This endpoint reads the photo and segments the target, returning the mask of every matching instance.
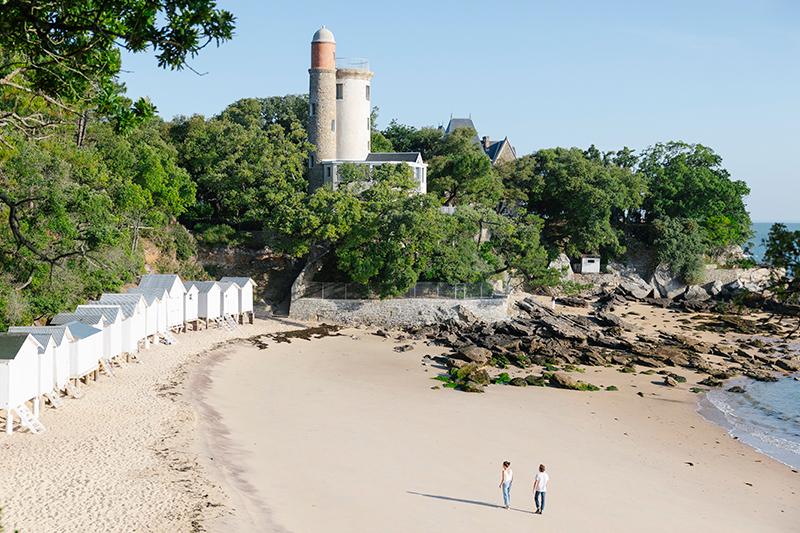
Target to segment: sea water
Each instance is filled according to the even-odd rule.
[[[701,402],[699,410],[702,415],[726,428],[731,435],[765,454],[794,468],[800,469],[800,374],[782,377],[775,384],[742,379],[726,383],[725,388],[710,391]],[[764,242],[767,238],[772,223],[754,223],[752,228],[754,235],[748,246],[750,252],[757,261],[762,260],[765,249]],[[745,388],[746,393],[735,393],[726,391],[735,384]],[[800,230],[800,223],[785,223],[788,230]],[[800,354],[800,341],[796,340],[792,346],[796,354]]]

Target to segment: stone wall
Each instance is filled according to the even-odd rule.
[[[289,315],[293,319],[349,325],[368,325],[390,328],[437,323],[452,318],[462,318],[470,314],[483,321],[494,322],[508,318],[509,297],[486,299],[460,299],[412,298],[377,300],[337,300],[314,298],[300,298],[292,302]]]

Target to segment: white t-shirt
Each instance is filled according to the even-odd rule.
[[[512,471],[509,467],[508,469],[504,469],[502,473],[503,483],[508,484],[506,483],[511,483],[513,479],[513,473]]]
[[[536,490],[540,492],[546,492],[548,481],[549,483],[549,475],[545,472],[540,472],[536,475],[535,479],[538,483]]]

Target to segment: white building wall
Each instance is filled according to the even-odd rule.
[[[370,151],[371,127],[370,121],[371,109],[371,101],[367,97],[367,89],[370,85],[371,74],[367,71],[340,69],[337,73],[337,96],[341,93],[342,98],[336,100],[336,141],[337,147],[336,160],[364,161]]]

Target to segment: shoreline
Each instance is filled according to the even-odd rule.
[[[449,390],[431,390],[433,373],[419,368],[421,356],[434,350],[417,342],[411,352],[396,353],[392,339],[378,339],[365,330],[345,329],[340,336],[282,344],[272,343],[264,350],[240,344],[236,357],[222,356],[203,365],[210,373],[205,400],[216,415],[199,427],[213,427],[223,415],[225,448],[213,449],[214,466],[233,464],[241,492],[266,511],[265,527],[272,531],[357,531],[363,515],[387,531],[433,531],[433,522],[473,532],[487,526],[515,528],[527,522],[524,516],[499,517],[484,514],[493,507],[491,482],[472,479],[452,484],[452,465],[459,461],[426,445],[424,455],[407,454],[412,442],[449,442],[452,456],[465,453],[453,447],[452,433],[462,433],[465,428],[448,417],[469,416],[493,427],[507,410],[512,434],[546,451],[560,489],[553,495],[592,508],[591,519],[567,515],[552,502],[554,527],[569,530],[581,527],[634,531],[633,525],[659,519],[665,513],[701,527],[726,527],[731,531],[745,531],[758,524],[761,531],[785,531],[786,518],[800,519],[800,511],[790,503],[800,489],[800,478],[781,463],[728,436],[724,429],[697,411],[698,398],[685,388],[671,389],[652,383],[653,376],[623,374],[611,369],[587,367],[585,377],[596,383],[619,385],[620,392],[584,392],[491,385],[486,394],[476,395]],[[606,465],[593,461],[596,453],[639,487],[636,493],[645,508],[607,514],[606,500],[597,505],[596,478],[607,476]],[[371,490],[383,498],[350,489],[362,470],[362,462],[371,465],[377,478]],[[483,465],[487,442],[470,442],[469,460],[494,477],[493,465]],[[517,417],[525,405],[544,412],[530,411],[562,444],[547,442],[539,427]],[[506,451],[521,474],[540,459],[520,460],[528,446],[515,443]],[[239,406],[228,395],[242,390],[257,382],[263,387]],[[224,525],[246,530],[247,516],[235,511]],[[595,433],[591,443],[576,442],[574,425]],[[261,428],[247,423],[256,413],[263,418]],[[396,524],[384,525],[383,518],[403,514]],[[391,412],[400,429],[378,415]],[[493,431],[486,429],[482,440],[494,441]],[[638,389],[647,393],[643,399],[630,396]],[[406,412],[404,403],[424,407]],[[564,457],[564,444],[575,449]],[[526,494],[525,481],[515,493]],[[422,475],[430,486],[413,480]],[[642,476],[642,470],[653,470],[653,476]],[[378,407],[389,401],[390,412]],[[720,495],[718,486],[730,487]],[[396,503],[385,508],[386,498]],[[682,493],[695,492],[695,499]]]

